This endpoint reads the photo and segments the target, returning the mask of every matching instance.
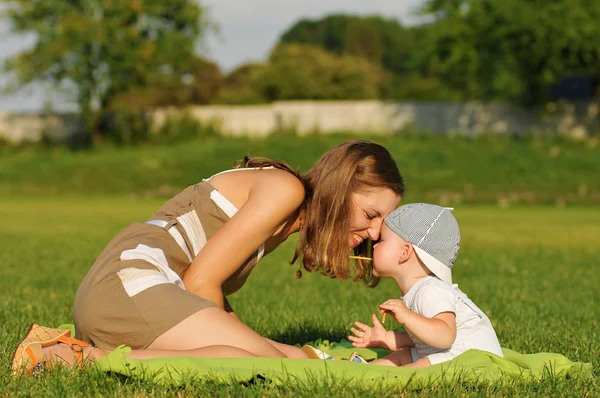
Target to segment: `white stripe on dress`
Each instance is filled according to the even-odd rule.
[[[183,237],[179,231],[173,226],[166,231],[173,237],[176,242],[180,247],[190,262],[192,261],[192,257],[187,246]],[[169,224],[163,220],[150,220],[145,223],[157,226],[163,228]]]
[[[210,197],[221,210],[230,218],[231,218],[236,214],[238,210],[236,206],[217,190],[216,189],[210,192]],[[258,248],[257,258],[257,262],[261,259],[264,254],[265,248],[264,243]],[[238,168],[234,170],[239,170]]]
[[[175,227],[170,227],[167,231],[175,240],[176,242],[181,248],[190,262],[191,262],[193,258],[191,255],[183,237],[180,233]]]
[[[193,254],[194,257],[198,255],[199,251],[203,248],[207,241],[206,235],[204,229],[198,216],[195,210],[193,210],[178,217],[177,219],[179,223],[185,231],[190,242],[192,246]]]
[[[131,268],[127,268],[119,271],[118,274],[128,295],[132,297],[151,287],[161,284],[174,284],[184,290],[186,289],[181,278],[169,266],[165,255],[162,249],[152,248],[143,244],[139,244],[136,248],[123,251],[120,257],[121,261],[136,260],[141,260],[149,263],[155,266],[158,270],[154,270]]]
[[[222,209],[229,218],[232,218],[236,214],[238,210],[235,205],[234,205],[217,190],[213,190],[210,194],[210,198],[216,203],[218,207]]]

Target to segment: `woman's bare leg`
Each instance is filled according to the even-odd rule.
[[[132,359],[145,359],[160,358],[183,357],[231,358],[240,357],[252,357],[256,356],[249,352],[239,348],[230,346],[209,346],[190,350],[132,350],[128,357]],[[47,347],[43,349],[44,360],[49,368],[59,365],[65,365],[71,368],[76,362],[75,354],[72,349],[66,344],[59,343],[55,345]],[[93,347],[82,347],[83,353],[84,363],[92,363],[97,361],[110,352]]]
[[[232,346],[248,352],[254,356],[265,357],[286,357],[286,355],[249,327],[219,308],[213,307],[201,310],[182,321],[160,336],[146,348],[150,350],[191,350],[203,347],[214,346]]]
[[[309,359],[308,355],[301,349],[297,347],[277,342],[270,339],[265,338],[266,342],[267,341],[277,349],[283,353],[289,358],[302,359]]]
[[[236,347],[228,346],[222,345],[224,346],[208,346],[190,350],[152,350],[148,349],[144,350],[136,350],[132,351],[128,358],[137,359],[167,358],[174,357],[195,357],[220,358],[256,357],[252,353]]]
[[[74,351],[68,344],[61,343],[42,348],[43,356],[42,360],[45,364],[45,367],[50,368],[60,365],[71,367],[77,362]],[[108,354],[108,352],[94,347],[82,347],[83,363],[86,364],[93,363]]]
[[[144,359],[164,357],[196,356],[201,357],[250,357],[254,356],[284,358],[288,356],[275,347],[280,347],[291,354],[306,358],[297,354],[297,348],[277,343],[272,344],[240,321],[218,308],[212,307],[200,311],[192,315],[160,336],[144,350],[133,350],[128,357],[136,359]],[[57,344],[43,349],[45,361],[51,366],[60,363],[72,366],[75,361],[75,357],[71,348],[65,344]],[[94,347],[83,347],[83,353],[86,360],[94,362],[109,353]]]

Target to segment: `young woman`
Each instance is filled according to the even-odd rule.
[[[360,260],[352,262],[347,259],[351,251],[358,255],[368,256],[371,249],[370,241],[378,240],[383,218],[397,207],[404,192],[404,182],[390,153],[383,146],[367,141],[349,141],[331,149],[306,173],[300,174],[283,162],[266,158],[247,158],[237,164],[237,168],[223,172],[188,188],[164,204],[149,221],[134,223],[123,230],[110,242],[93,265],[78,290],[74,305],[74,318],[79,341],[69,338],[67,332],[33,325],[15,353],[13,369],[33,368],[56,357],[72,362],[77,352],[96,359],[123,343],[134,349],[130,357],[141,358],[168,356],[251,356],[307,358],[301,349],[265,339],[239,320],[227,300],[227,296],[238,290],[261,258],[271,252],[292,234],[300,232],[293,260],[310,272],[315,271],[340,279],[372,280],[370,265]]]

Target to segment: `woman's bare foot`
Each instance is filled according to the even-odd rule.
[[[95,363],[97,360],[106,355],[102,350],[94,347],[79,347],[75,345],[74,347],[63,343],[59,343],[43,348],[43,361],[47,369],[62,365],[70,368],[79,363],[78,362],[76,351],[80,349],[83,358],[82,363],[83,365]]]

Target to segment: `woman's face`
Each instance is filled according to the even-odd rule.
[[[395,192],[387,188],[382,189],[353,193],[351,197],[352,201],[352,208],[350,222],[350,247],[354,248],[362,243],[364,239],[378,240],[384,218],[391,212],[398,207],[401,198]]]

